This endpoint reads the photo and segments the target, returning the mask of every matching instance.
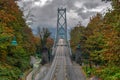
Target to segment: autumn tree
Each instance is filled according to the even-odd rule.
[[[25,71],[30,68],[29,61],[30,55],[34,55],[36,51],[36,47],[35,47],[37,43],[35,38],[32,33],[32,30],[26,25],[25,21],[22,17],[23,15],[16,3],[15,4],[14,0],[0,0],[0,76],[0,80],[18,80],[19,75]],[[12,41],[15,36],[16,38],[17,44],[16,46],[11,44]]]
[[[93,67],[94,69],[90,71],[93,75],[97,75],[98,76],[102,79],[107,80],[118,80],[120,79],[119,74],[120,76],[120,67],[119,69],[120,63],[120,10],[119,0],[112,0],[112,2],[113,10],[108,9],[108,11],[104,17],[102,17],[99,13],[94,16],[90,18],[90,21],[85,29],[83,29],[80,27],[75,27],[75,28],[71,30],[71,46],[74,51],[78,43],[83,47],[81,51],[82,51],[83,54],[87,54],[87,55],[89,59],[88,61],[92,63],[89,64],[94,65],[99,65],[99,68]],[[81,38],[79,37],[84,37],[82,44],[81,42]],[[83,32],[85,33],[80,33]]]

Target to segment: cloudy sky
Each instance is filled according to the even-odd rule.
[[[89,21],[89,19],[90,17],[95,15],[98,12],[102,13],[102,14],[106,12],[107,8],[111,8],[111,6],[110,2],[106,3],[105,2],[101,2],[101,0],[19,0],[18,4],[20,7],[20,8],[24,13],[24,18],[26,18],[29,25],[33,30],[34,31],[38,26],[43,27],[55,28],[56,27],[57,13],[57,8],[63,7],[67,8],[67,17],[68,29],[71,29],[72,28],[80,22],[82,23],[82,25],[86,26]]]

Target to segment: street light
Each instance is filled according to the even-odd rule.
[[[75,61],[81,65],[82,65],[82,61],[81,60],[82,56],[80,44],[78,44],[76,48],[76,50]],[[80,61],[79,62],[79,60],[80,60]]]
[[[18,45],[16,39],[15,35],[13,39],[11,42],[12,45],[14,46]]]
[[[8,45],[7,48],[8,55],[12,55],[11,50],[11,48],[16,47],[18,45],[16,39],[15,35],[12,41],[11,40],[11,45]]]

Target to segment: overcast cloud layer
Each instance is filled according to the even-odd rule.
[[[82,24],[82,25],[86,26],[89,21],[89,18],[94,15],[98,12],[103,13],[105,12],[107,8],[111,8],[111,4],[109,3],[101,2],[101,0],[22,0],[18,2],[18,4],[20,7],[23,12],[24,10],[24,15],[27,20],[27,22],[33,30],[37,27],[39,26],[41,27],[45,27],[54,28],[56,27],[57,13],[57,8],[63,7],[67,8],[67,19],[68,27],[69,29],[73,27],[79,23],[80,21]],[[31,22],[32,20],[32,24]]]

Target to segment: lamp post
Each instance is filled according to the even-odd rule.
[[[18,45],[16,39],[15,35],[13,39],[11,42],[11,43],[13,46],[17,46]]]
[[[44,34],[41,30],[41,42],[42,48],[46,47],[44,45],[44,39],[43,41],[44,37]]]
[[[7,46],[7,51],[8,55],[12,55],[11,50],[12,46],[17,46],[17,43],[15,35],[13,39],[14,40],[12,40],[10,45]],[[9,38],[11,38],[10,36]]]
[[[82,59],[81,61],[82,56],[81,58],[82,54],[81,51],[80,53],[81,49],[80,44],[78,44],[76,50],[75,61],[81,65],[82,65]],[[79,62],[79,60],[80,60],[80,61]]]

